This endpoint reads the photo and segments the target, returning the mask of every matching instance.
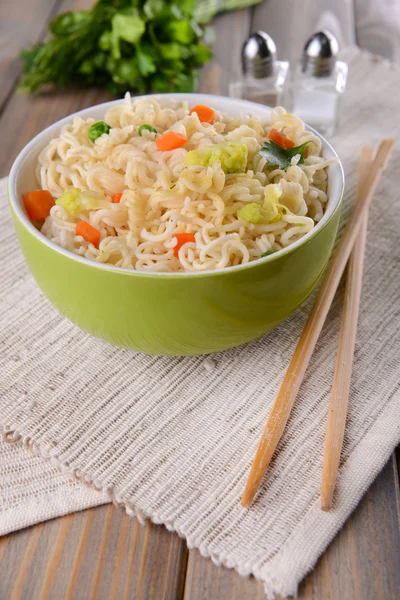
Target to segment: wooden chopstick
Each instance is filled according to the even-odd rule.
[[[363,268],[367,231],[368,213],[366,213],[362,221],[361,227],[349,260],[341,326],[327,423],[321,493],[321,508],[326,511],[331,508],[333,496],[339,465],[344,435],[352,370],[362,283]],[[374,149],[366,145],[362,150],[358,171],[358,177],[356,197],[356,207],[362,198],[365,182],[368,172],[371,167]]]
[[[242,506],[249,507],[258,491],[262,479],[285,428],[298,391],[330,307],[361,225],[367,212],[377,185],[388,161],[394,145],[394,140],[387,139],[382,141],[364,186],[363,200],[353,212],[346,226],[341,239],[331,261],[310,315],[295,350],[260,440],[241,501]]]

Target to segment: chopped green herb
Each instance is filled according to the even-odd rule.
[[[265,257],[270,255],[274,253],[274,250],[273,249],[270,249],[266,250],[263,254],[262,252],[261,257]]]
[[[171,184],[170,190],[175,189],[173,188],[177,185],[175,184],[173,184],[172,186]]]
[[[286,150],[271,140],[265,143],[259,152],[259,154],[268,160],[269,165],[278,167],[281,169],[286,169],[290,166],[292,158],[297,155],[301,155],[298,164],[304,164],[304,153],[306,146],[309,142],[308,141],[299,146],[290,148]]]
[[[138,133],[141,137],[144,130],[150,131],[149,132],[157,134],[157,129],[156,129],[152,126],[148,124],[142,124],[138,129]]]
[[[198,69],[211,58],[212,54],[208,47],[209,31],[199,26],[196,14],[198,7],[194,0],[97,0],[90,10],[76,10],[58,15],[50,25],[51,38],[45,42],[40,42],[21,52],[23,72],[20,88],[30,93],[40,90],[49,83],[59,88],[80,85],[102,86],[115,95],[120,96],[128,90],[141,93],[146,91],[163,92],[193,92],[196,81]]]
[[[102,135],[104,134],[108,134],[109,133],[111,128],[108,124],[103,121],[100,121],[95,123],[89,128],[88,132],[88,136],[92,142],[93,142]]]

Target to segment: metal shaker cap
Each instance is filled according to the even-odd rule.
[[[268,34],[263,31],[259,30],[249,36],[249,38],[243,43],[241,56],[242,60],[242,69],[244,74],[251,75],[256,78],[264,78],[273,74],[274,70],[274,63],[276,59],[276,47],[274,41]]]
[[[336,63],[336,57],[339,50],[339,46],[337,40],[333,34],[327,30],[323,30],[312,35],[307,42],[303,50],[302,63],[302,71],[316,77],[324,77],[328,76],[332,73]]]

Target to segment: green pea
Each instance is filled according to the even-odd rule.
[[[95,123],[89,128],[88,132],[88,136],[92,142],[93,142],[102,135],[104,134],[108,134],[109,133],[111,128],[108,124],[103,121],[100,121]]]
[[[141,137],[143,131],[146,130],[152,133],[158,134],[156,133],[158,133],[156,129],[150,125],[148,124],[142,124],[138,129],[138,133]]]
[[[262,252],[261,257],[265,257],[270,255],[274,253],[274,250],[273,249],[270,249],[266,250],[263,254]]]

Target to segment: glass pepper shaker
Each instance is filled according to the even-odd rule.
[[[314,34],[306,43],[301,61],[296,65],[291,84],[291,97],[290,108],[293,113],[298,116],[309,125],[316,128],[319,132],[330,136],[334,133],[337,123],[339,108],[339,100],[345,89],[348,69],[346,63],[336,60],[339,48],[336,38],[329,31],[325,30]]]
[[[275,106],[281,103],[289,68],[289,63],[285,61],[277,61],[276,47],[272,38],[266,33],[260,30],[252,34],[243,44],[241,54],[241,74],[236,80],[231,82],[229,86],[229,95],[234,98],[244,99],[270,106]]]

